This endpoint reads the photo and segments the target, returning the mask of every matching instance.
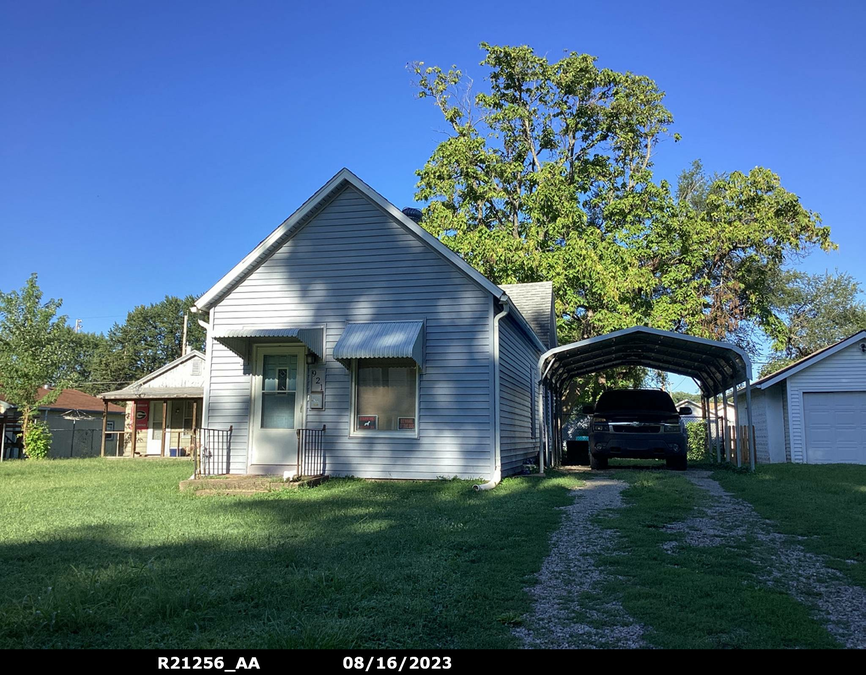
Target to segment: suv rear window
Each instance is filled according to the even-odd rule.
[[[613,390],[602,393],[596,406],[596,413],[626,410],[641,410],[676,414],[677,410],[670,395],[663,391],[657,390]]]

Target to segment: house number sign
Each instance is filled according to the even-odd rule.
[[[324,409],[324,396],[326,375],[326,371],[323,364],[318,364],[310,368],[310,387],[309,406],[311,410],[320,410]]]

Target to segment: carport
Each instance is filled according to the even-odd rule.
[[[566,387],[573,379],[603,370],[624,366],[640,366],[666,371],[693,378],[700,388],[703,417],[706,423],[708,448],[714,446],[717,460],[721,461],[721,448],[729,446],[727,419],[719,435],[718,395],[722,396],[726,411],[730,391],[735,403],[737,388],[745,387],[750,468],[754,471],[756,454],[751,401],[751,362],[746,352],[733,344],[645,327],[638,326],[553,348],[544,353],[538,361],[539,419],[543,419],[539,469],[560,463],[562,444],[562,395]],[[715,409],[715,439],[711,433],[708,413],[711,399]],[[742,434],[736,433],[737,466],[741,464],[743,443]],[[735,427],[740,430],[739,410],[735,404]],[[544,417],[545,408],[550,414]]]

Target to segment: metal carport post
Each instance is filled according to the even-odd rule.
[[[749,442],[750,468],[751,472],[755,470],[756,460],[756,449],[755,436],[753,426],[753,420],[751,400],[751,387],[750,378],[747,378],[745,383],[747,414],[747,431]]]

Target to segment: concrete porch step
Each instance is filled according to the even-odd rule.
[[[313,487],[327,480],[329,476],[303,477],[297,481],[284,482],[280,476],[247,476],[206,477],[181,481],[178,488],[182,491],[191,491],[196,495],[238,494],[247,495],[307,487]]]

